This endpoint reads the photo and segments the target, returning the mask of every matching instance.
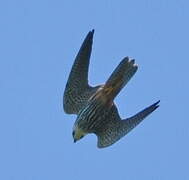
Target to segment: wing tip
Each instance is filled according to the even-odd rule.
[[[89,31],[87,36],[92,39],[95,31],[93,28],[91,31]]]
[[[159,106],[160,100],[159,100],[152,105],[158,108],[160,105]]]
[[[151,112],[155,111],[160,105],[159,106],[160,100],[159,100],[150,106],[149,107],[151,110]]]
[[[93,30],[89,31],[83,43],[84,44],[88,42],[90,42],[92,44],[94,32],[96,30],[92,29]]]
[[[96,29],[92,29],[91,32],[91,34],[94,34],[95,30]]]

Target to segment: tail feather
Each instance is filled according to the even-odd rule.
[[[111,98],[113,100],[118,94],[121,90],[128,82],[135,73],[137,71],[138,67],[135,63],[135,59],[129,60],[129,58],[127,57],[123,59],[113,72],[109,78],[106,82],[103,88],[103,90],[104,94]]]

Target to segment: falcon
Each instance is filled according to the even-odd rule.
[[[139,123],[156,109],[159,107],[159,101],[153,104],[131,117],[124,119],[120,117],[118,110],[114,102],[115,97],[116,97],[124,86],[128,83],[131,78],[136,72],[139,66],[135,64],[135,60],[128,57],[123,58],[123,59],[110,76],[108,80],[103,85],[99,85],[94,87],[90,86],[88,82],[88,72],[90,59],[92,48],[94,29],[87,34],[87,35],[83,42],[81,47],[76,57],[69,76],[65,89],[63,99],[63,106],[65,113],[70,114],[76,114],[77,118],[74,124],[72,133],[74,141],[75,142],[79,140],[89,133],[93,133],[96,134],[98,140],[97,145],[100,148],[108,147],[116,142],[124,136],[139,124]]]

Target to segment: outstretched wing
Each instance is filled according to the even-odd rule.
[[[92,94],[94,94],[98,88],[99,87],[94,87],[94,88],[88,85],[88,73],[90,58],[92,47],[93,38],[94,30],[91,30],[87,35],[76,57],[69,76],[64,93],[63,102],[63,107],[65,112],[69,114],[78,114],[79,110],[84,106],[86,102]]]
[[[106,121],[106,124],[100,128],[95,132],[98,138],[98,142],[97,146],[100,148],[103,148],[109,146],[113,144],[128,133],[129,132],[135,127],[146,117],[150,114],[157,108],[159,107],[158,103],[161,101],[159,101],[146,108],[140,112],[133,116],[124,120],[121,120],[117,109],[115,105],[113,106],[112,110],[108,116],[109,121]]]

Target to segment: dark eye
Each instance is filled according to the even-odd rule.
[[[73,131],[72,134],[73,138],[75,134],[75,131]]]
[[[80,139],[84,137],[84,136],[83,134],[80,138]]]

